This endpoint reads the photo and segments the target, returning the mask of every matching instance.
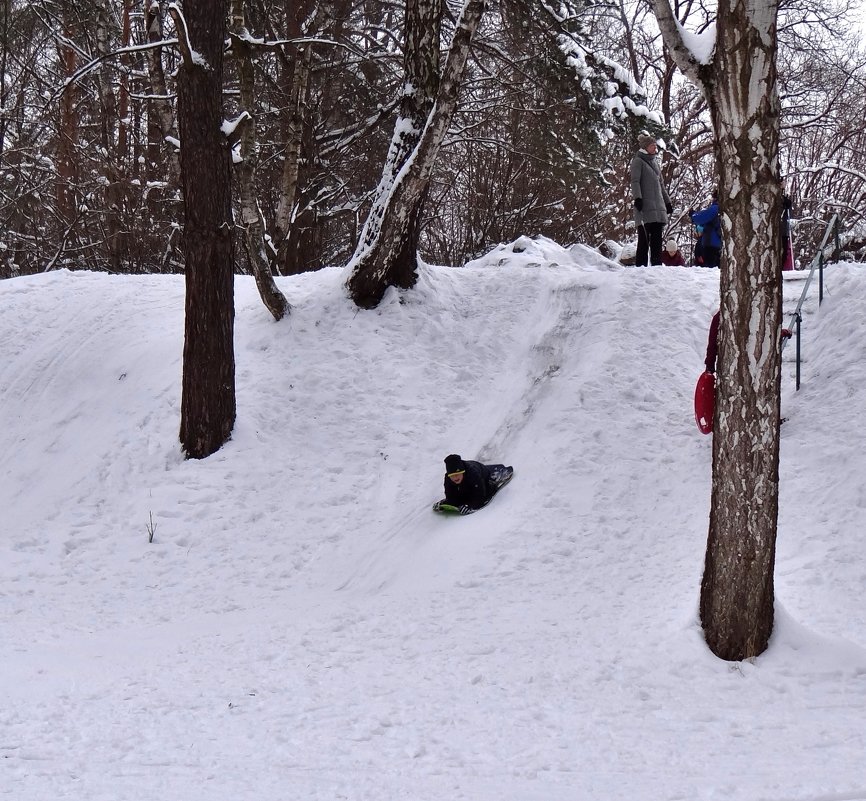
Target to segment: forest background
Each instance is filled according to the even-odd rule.
[[[459,265],[521,235],[543,235],[561,244],[623,242],[634,238],[628,168],[638,131],[648,129],[665,143],[664,176],[676,206],[669,230],[686,248],[692,237],[687,211],[704,203],[714,184],[713,141],[705,99],[678,71],[662,44],[654,16],[646,3],[508,0],[489,4],[475,37],[458,107],[431,178],[420,227],[419,253],[429,263]],[[124,273],[183,272],[184,264],[176,77],[181,57],[169,4],[126,0],[39,1],[0,0],[0,278],[64,267]],[[224,75],[225,133],[233,146],[237,273],[253,272],[249,237],[244,235],[242,205],[257,207],[271,271],[284,276],[350,261],[382,175],[404,91],[404,4],[377,0],[232,0]],[[779,76],[783,111],[780,161],[784,185],[794,204],[796,257],[810,258],[832,212],[842,217],[847,252],[862,257],[866,241],[866,63],[860,4],[847,0],[783,2],[779,22]],[[675,3],[675,15],[689,32],[711,35],[714,6],[695,1]],[[447,49],[461,7],[449,2],[442,19],[441,47]]]

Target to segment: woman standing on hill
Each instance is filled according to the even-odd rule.
[[[631,184],[638,236],[636,256],[636,266],[646,265],[648,254],[652,265],[662,265],[662,244],[664,228],[673,209],[670,198],[662,182],[660,162],[657,156],[658,145],[654,137],[643,131],[638,137],[640,148],[631,161]]]

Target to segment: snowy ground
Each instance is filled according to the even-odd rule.
[[[183,323],[183,279],[60,273],[0,282],[0,796],[18,801],[336,801],[853,801],[866,798],[866,485],[860,415],[866,403],[866,266],[832,265],[827,269],[825,302],[805,309],[803,386],[794,393],[792,346],[785,350],[776,630],[768,653],[750,663],[726,664],[708,653],[695,620],[709,509],[711,440],[694,426],[692,396],[718,294],[717,271],[620,268],[587,249],[527,242],[521,254],[505,246],[464,269],[424,268],[418,289],[360,313],[346,300],[337,269],[279,281],[295,308],[289,320],[274,324],[247,278],[237,281],[238,420],[233,441],[207,461],[183,461],[177,440]],[[428,508],[441,495],[442,457],[450,452],[515,465],[516,478],[484,512],[465,518],[440,518]],[[786,321],[804,283],[786,279]]]

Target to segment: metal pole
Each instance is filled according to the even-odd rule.
[[[795,317],[796,323],[796,390],[799,391],[801,375],[801,322],[802,318],[800,313],[798,312]]]
[[[636,264],[635,267],[645,267],[653,261],[649,251],[649,232],[646,228],[646,224],[643,220],[643,211],[640,214],[640,227],[643,228],[643,237],[646,241],[646,264]]]
[[[819,254],[819,307],[822,303],[823,299],[823,278],[824,258],[823,249]]]
[[[694,225],[692,224],[690,227],[689,245],[690,249],[689,263],[692,268],[699,266],[695,262],[694,256],[695,248],[695,236]]]

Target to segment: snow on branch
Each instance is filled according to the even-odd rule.
[[[701,76],[701,66],[710,64],[715,43],[715,26],[711,26],[712,34],[708,32],[700,36],[685,31],[673,13],[669,0],[650,0],[665,44],[677,66],[685,76],[699,87],[704,88],[704,83]],[[712,45],[708,50],[707,45],[710,40]]]
[[[853,169],[846,165],[838,162],[824,162],[826,163],[808,166],[798,167],[786,175],[815,174],[826,171],[834,173],[842,173],[859,180],[866,184],[866,173]]]
[[[273,49],[286,46],[301,47],[312,45],[318,45],[346,50],[354,55],[362,57],[366,54],[351,43],[340,42],[329,38],[305,36],[288,38],[268,39],[253,37],[247,33],[244,37],[234,33],[232,38],[236,38],[258,48]]]
[[[254,121],[252,117],[247,111],[243,111],[234,120],[224,120],[221,126],[221,130],[223,134],[228,140],[232,148],[242,138],[245,127]]]
[[[62,87],[54,92],[48,99],[49,104],[56,102],[71,86],[77,83],[99,67],[104,62],[119,56],[134,53],[140,53],[166,46],[179,44],[178,39],[167,39],[142,45],[130,46],[116,49],[109,53],[102,54],[91,60],[65,79]],[[58,42],[64,41],[63,37],[55,37]]]
[[[693,56],[696,61],[701,65],[709,65],[712,60],[715,48],[716,38],[716,21],[712,22],[705,30],[699,33],[686,30],[677,19],[675,20],[684,44]]]
[[[188,28],[184,17],[182,11],[176,3],[172,3],[168,8],[168,12],[174,22],[178,37],[178,46],[184,63],[187,67],[198,66],[206,70],[210,70],[210,66],[205,58],[192,47],[189,36]]]
[[[566,24],[575,17],[564,3],[553,0],[541,0],[541,6],[555,22],[558,30],[555,36],[557,47],[564,56],[566,65],[573,69],[581,90],[588,94],[602,110],[602,118],[611,122],[626,115],[644,118],[659,125],[664,125],[662,114],[649,109],[640,99],[646,97],[646,92],[629,70],[619,63],[601,54],[593,52],[582,39],[578,32],[568,30]],[[605,138],[610,138],[614,135],[608,131]]]

